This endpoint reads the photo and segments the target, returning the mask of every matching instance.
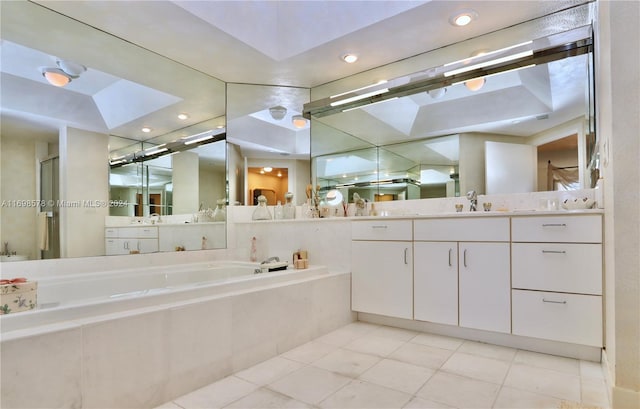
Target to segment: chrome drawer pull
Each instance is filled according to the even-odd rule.
[[[560,301],[548,300],[544,298],[541,300],[546,303],[563,304],[567,304],[567,301]]]
[[[385,225],[373,225],[375,226],[370,226],[374,229],[381,228],[385,228],[385,229],[389,227]]]
[[[549,223],[545,224],[542,224],[542,227],[566,227],[568,226],[564,223]]]
[[[563,251],[549,250],[542,250],[542,253],[547,254],[566,254],[566,251],[562,250]]]
[[[407,257],[408,248],[405,248],[404,251],[404,264],[406,265],[408,264]]]

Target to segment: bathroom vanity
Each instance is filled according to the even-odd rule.
[[[352,226],[352,309],[367,316],[374,314],[390,325],[389,317],[403,319],[400,324],[432,324],[451,335],[451,328],[458,328],[467,335],[472,331],[483,331],[483,340],[495,333],[502,344],[538,343],[548,350],[550,341],[589,347],[596,353],[603,345],[603,308],[602,215],[596,211],[572,212],[532,212],[507,212],[475,213],[354,220]]]

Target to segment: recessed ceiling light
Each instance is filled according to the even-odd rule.
[[[180,113],[178,116],[179,119],[181,120],[185,120],[189,118],[189,115],[185,113]]]
[[[151,132],[152,129],[149,127],[143,127],[141,130],[142,132],[147,133]]]
[[[274,169],[273,168],[268,166],[266,167],[265,167],[262,169],[266,172],[270,172]]]
[[[345,54],[341,57],[344,62],[349,63],[349,64],[354,63],[358,60],[358,56],[355,54],[354,54],[349,53]]]
[[[478,17],[478,13],[473,10],[469,9],[465,9],[458,12],[450,17],[449,21],[452,25],[460,27],[468,25],[470,23]]]

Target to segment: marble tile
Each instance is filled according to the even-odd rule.
[[[308,364],[311,363],[336,350],[338,347],[334,345],[330,345],[319,341],[311,341],[284,353],[281,356],[285,358]]]
[[[577,402],[580,401],[580,379],[579,377],[548,369],[534,367],[517,363],[513,363],[505,379],[504,385],[527,391],[550,396],[560,399],[564,399]]]
[[[174,403],[185,409],[208,409],[221,408],[241,398],[258,389],[257,385],[238,378],[234,376],[230,376],[174,400]]]
[[[468,354],[460,352],[456,352],[448,359],[440,369],[448,372],[470,377],[476,379],[498,384],[502,384],[509,369],[510,363],[496,359],[475,355]]]
[[[156,407],[153,409],[183,409],[183,408],[172,401],[170,401]]]
[[[358,338],[345,345],[344,348],[350,350],[383,357],[387,356],[396,350],[406,342],[389,338],[372,335],[367,336]]]
[[[334,408],[338,409],[357,408],[367,409],[376,408],[400,408],[408,402],[413,397],[409,394],[404,393],[378,385],[359,380],[355,380],[328,397],[318,405],[322,408]]]
[[[513,348],[467,340],[458,348],[458,352],[463,352],[467,353],[511,362],[514,358],[518,350]]]
[[[581,360],[580,363],[580,374],[581,378],[586,379],[591,379],[604,380],[605,378],[601,362],[596,362]]]
[[[451,406],[440,403],[416,397],[414,397],[410,402],[403,407],[403,409],[443,409],[454,408]]]
[[[351,311],[351,274],[345,273],[311,283],[312,321],[312,338],[316,338],[351,323],[355,322],[356,314]]]
[[[322,369],[311,366],[306,366],[288,375],[269,385],[269,389],[291,397],[297,400],[313,405],[318,403],[350,382],[351,378],[347,377]]]
[[[581,403],[585,405],[607,408],[611,407],[608,396],[608,390],[604,380],[600,380],[588,378],[581,378]]]
[[[453,353],[453,351],[429,346],[411,343],[406,343],[389,356],[389,358],[412,364],[435,369],[439,369]]]
[[[445,349],[453,350],[457,350],[465,341],[462,339],[450,337],[434,334],[425,333],[421,333],[416,336],[410,340],[410,342]]]
[[[383,337],[395,340],[404,341],[408,341],[418,335],[418,332],[413,331],[404,329],[387,326],[381,326],[371,332],[371,335],[376,336]]]
[[[559,407],[561,400],[548,396],[534,393],[512,388],[507,386],[503,386],[498,395],[493,407],[496,409],[530,409],[534,408],[539,409],[556,409]]]
[[[513,362],[536,367],[549,369],[577,376],[580,376],[580,360],[569,358],[522,350],[518,350]]]
[[[315,361],[312,365],[316,367],[328,370],[345,376],[356,377],[368,369],[381,360],[381,358],[373,355],[365,354],[344,349],[338,349]]]
[[[244,397],[236,401],[225,407],[226,408],[251,409],[275,409],[279,408],[288,409],[294,409],[299,408],[301,409],[312,408],[311,406],[302,402],[268,389],[262,388],[252,392]]]
[[[384,359],[359,376],[359,379],[387,387],[392,389],[411,394],[415,394],[435,372],[435,370],[398,361],[389,359]]]
[[[370,332],[380,327],[379,326],[372,324],[361,322],[354,322],[318,338],[314,341],[319,341],[328,344],[342,347],[355,339],[365,335]]]
[[[122,408],[155,406],[171,399],[167,394],[165,387],[169,378],[169,332],[167,311],[160,311],[100,322],[83,327],[83,341],[82,345],[83,361],[83,407],[115,407]]]
[[[472,408],[479,409],[491,407],[500,389],[500,385],[473,379],[457,375],[439,371],[417,392],[417,396],[424,399],[430,400],[459,408]]]
[[[82,383],[82,357],[81,328],[76,328],[32,337],[22,338],[2,342],[0,349],[0,382],[1,403],[3,408],[38,407],[42,408],[53,407],[80,408],[83,404],[81,391]]]
[[[235,376],[253,383],[257,385],[265,385],[275,381],[280,378],[302,367],[304,365],[301,363],[277,356],[268,360],[244,370],[236,373]]]
[[[231,315],[232,301],[226,298],[206,302],[190,304],[179,308],[169,310],[169,366],[171,377],[167,386],[170,398],[177,397],[232,374],[232,329]]]

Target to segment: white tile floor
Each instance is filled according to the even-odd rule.
[[[561,402],[599,408],[610,408],[602,370],[598,363],[553,356],[487,344],[359,322],[355,322],[299,347],[162,405],[162,409],[229,408],[455,408],[560,408]]]

